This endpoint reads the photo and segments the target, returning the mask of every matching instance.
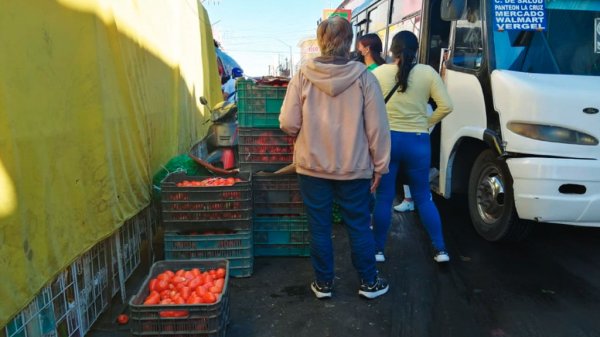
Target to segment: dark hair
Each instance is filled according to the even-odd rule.
[[[383,49],[382,46],[382,42],[380,38],[377,34],[371,33],[362,36],[358,38],[358,43],[365,47],[368,47],[372,52],[372,56],[376,64],[380,65],[385,63],[385,61],[381,55]]]
[[[395,79],[400,83],[400,92],[406,92],[408,85],[408,77],[410,72],[415,65],[418,48],[418,39],[411,31],[402,31],[393,36],[392,43],[390,50],[394,58],[399,59],[398,66],[398,71]]]

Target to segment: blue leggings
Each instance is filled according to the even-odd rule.
[[[428,233],[435,249],[440,250],[445,250],[445,245],[443,237],[440,215],[432,199],[429,182],[429,172],[431,159],[430,140],[428,133],[415,133],[391,131],[391,157],[388,174],[383,175],[376,193],[376,203],[373,218],[373,229],[377,251],[383,252],[391,222],[391,214],[392,206],[396,193],[396,179],[399,169],[408,180],[408,184],[420,218]]]

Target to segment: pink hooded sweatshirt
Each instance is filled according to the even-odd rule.
[[[339,58],[321,57],[304,64],[299,72],[289,83],[279,119],[281,129],[288,134],[297,137],[294,152],[294,160],[297,173],[320,178],[339,180],[372,179],[374,171],[381,174],[387,173],[390,159],[390,132],[384,100],[380,87],[376,79],[362,63]]]

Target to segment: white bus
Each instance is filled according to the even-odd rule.
[[[439,179],[432,184],[433,189],[446,198],[465,194],[474,229],[484,238],[491,241],[518,240],[526,236],[534,222],[600,227],[600,0],[390,0],[366,1],[348,0],[341,3],[340,8],[353,4],[352,22],[358,36],[368,33],[379,33],[387,52],[394,34],[401,30],[411,30],[419,36],[421,48],[418,60],[440,70],[456,108],[432,133],[432,165],[439,169]]]

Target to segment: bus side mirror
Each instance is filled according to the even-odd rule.
[[[445,21],[453,21],[461,19],[466,11],[466,7],[467,3],[466,0],[441,0],[441,19]]]

